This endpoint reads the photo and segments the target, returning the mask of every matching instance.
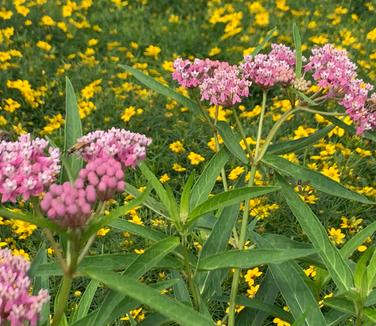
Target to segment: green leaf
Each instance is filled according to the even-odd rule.
[[[234,226],[238,218],[240,206],[241,205],[237,204],[223,209],[213,228],[204,244],[199,257],[199,261],[209,256],[226,250]],[[210,298],[216,290],[221,284],[221,271],[212,271],[204,273],[200,273],[197,281],[200,291],[203,295],[204,298]]]
[[[122,274],[126,277],[136,279],[140,277],[159,263],[162,259],[176,248],[180,243],[180,239],[176,237],[168,237],[156,243],[145,251],[143,254],[138,256],[131,264],[127,266],[125,270]],[[98,326],[105,325],[112,321],[113,311],[114,307],[118,305],[123,299],[124,295],[115,291],[111,291],[105,298],[101,305],[95,318],[93,324]]]
[[[300,316],[306,314],[305,323],[304,325],[310,325],[315,326],[326,325],[325,319],[320,309],[314,296],[306,282],[307,278],[299,265],[293,261],[290,261],[279,264],[270,263],[269,267],[277,285],[280,289],[281,293],[290,309],[290,310],[296,321]],[[273,247],[264,239],[256,233],[252,232],[253,238],[258,247],[265,248],[264,250],[272,251]]]
[[[376,290],[372,290],[374,291],[371,291],[367,298],[365,305],[366,306],[371,306],[376,304]]]
[[[368,294],[368,280],[367,275],[368,273],[367,268],[367,264],[370,257],[374,249],[370,248],[369,248],[362,254],[355,267],[354,274],[354,282],[355,286],[358,290],[361,297],[365,300]]]
[[[350,315],[354,315],[356,314],[353,302],[345,298],[341,297],[332,297],[324,300],[324,304],[329,307],[342,312],[352,314]]]
[[[149,270],[151,269],[167,255],[175,249],[180,243],[180,238],[172,236],[164,239],[156,243],[146,250],[143,254],[138,256],[134,262],[129,266],[128,266],[124,272],[124,275],[135,278],[139,278]]]
[[[142,204],[149,195],[152,187],[147,187],[147,189],[136,198],[132,200],[126,204],[121,206],[114,209],[107,215],[100,218],[98,222],[89,225],[82,238],[82,242],[86,241],[101,228],[109,224],[118,218],[125,215],[131,210],[136,207]]]
[[[169,320],[169,318],[157,313],[153,313],[149,315],[145,319],[138,323],[139,326],[155,326],[166,325],[166,324]]]
[[[262,301],[255,299],[250,299],[245,296],[237,296],[236,299],[236,304],[244,306],[253,309],[264,312],[272,316],[278,317],[284,320],[285,321],[292,323],[293,322],[293,318],[291,314],[285,311],[281,308],[272,304],[268,304]],[[219,298],[214,298],[224,302],[228,302],[230,298],[226,297],[223,297]]]
[[[305,232],[315,248],[317,249],[329,272],[340,291],[349,291],[353,286],[352,274],[350,269],[346,262],[340,254],[338,250],[331,242],[328,237],[325,229],[311,209],[287,183],[282,177],[277,176],[278,183],[281,187],[281,192],[285,199],[293,214],[297,219],[304,232]]]
[[[222,169],[230,158],[226,149],[223,148],[213,156],[209,162],[205,167],[204,170],[195,183],[192,188],[190,201],[190,205],[191,209],[195,208],[195,207],[203,202],[207,199],[215,184],[216,180]]]
[[[300,249],[311,249],[313,248],[311,244],[295,241],[282,235],[265,233],[262,237],[270,243],[273,247],[281,249],[287,249],[291,248]],[[318,267],[325,268],[325,265],[318,254],[308,256],[297,259],[300,260],[310,264],[310,265],[314,265]]]
[[[376,323],[376,309],[374,308],[365,308],[363,311],[364,315],[371,321],[374,323]]]
[[[315,249],[290,249],[286,250],[276,249],[251,249],[249,250],[236,250],[224,252],[210,256],[200,261],[198,268],[200,270],[213,270],[223,268],[249,268],[264,264],[269,264],[271,263],[278,264],[285,261],[307,256],[317,252]]]
[[[255,56],[259,53],[270,40],[274,35],[273,36],[274,32],[278,29],[275,27],[274,28],[268,31],[265,37],[261,43],[257,46],[256,47],[253,51],[251,55],[254,57]]]
[[[190,211],[190,200],[191,192],[194,180],[194,173],[192,173],[189,177],[184,186],[183,189],[180,202],[180,209],[179,216],[180,214],[180,219],[184,224],[187,219]]]
[[[216,127],[220,134],[223,139],[225,145],[228,150],[237,158],[244,164],[247,165],[249,162],[245,153],[241,146],[240,147],[239,141],[241,140],[240,136],[235,134],[234,132],[228,124],[222,121],[219,121],[216,126]]]
[[[107,286],[125,296],[128,296],[148,306],[152,309],[169,318],[179,324],[187,326],[203,326],[214,325],[214,322],[207,317],[180,302],[177,301],[165,295],[161,295],[158,291],[142,283],[130,278],[127,276],[122,276],[115,273],[89,269],[85,272],[93,279],[95,279],[103,283]]]
[[[112,319],[115,320],[119,318],[131,310],[135,309],[141,305],[138,301],[126,297],[126,298],[121,301],[117,306],[113,308],[113,312]],[[98,313],[98,309],[91,312],[84,317],[70,324],[70,326],[92,326],[97,313]],[[163,290],[169,288],[175,284],[176,280],[173,279],[169,280],[151,284],[150,286],[158,290]]]
[[[311,106],[318,106],[319,104],[309,97],[302,92],[293,88],[290,88],[290,89],[293,93],[297,95],[297,97],[303,101],[307,104]]]
[[[296,77],[297,79],[301,78],[302,74],[302,55],[301,42],[301,38],[297,24],[294,21],[293,26],[293,35],[295,50],[296,61],[295,70]]]
[[[325,116],[325,119],[331,122],[336,125],[345,130],[351,134],[356,134],[356,128],[350,125],[348,125],[339,119],[335,117],[329,116]],[[364,132],[361,136],[364,138],[371,140],[375,142],[376,142],[376,134],[374,133],[368,132]]]
[[[325,313],[324,316],[326,320],[327,326],[330,326],[343,325],[343,323],[341,323],[349,318],[349,314],[345,313],[332,309]]]
[[[136,69],[126,65],[120,65],[123,69],[130,73],[138,80],[144,85],[160,94],[173,99],[182,105],[186,107],[194,113],[195,115],[202,116],[202,112],[195,102],[188,98],[180,94],[168,87],[162,84],[151,77]]]
[[[266,154],[262,160],[265,164],[271,167],[283,175],[287,175],[296,179],[300,179],[304,182],[307,182],[318,190],[331,195],[343,198],[360,202],[366,204],[376,204],[376,203],[359,194],[348,189],[331,179],[320,173],[298,165],[292,163],[285,159],[281,157],[269,154]]]
[[[82,137],[82,126],[77,103],[77,99],[74,90],[73,86],[68,77],[66,77],[66,113],[65,117],[64,140],[64,153],[75,144],[78,138]],[[78,173],[82,166],[82,159],[76,156],[71,155],[66,158],[72,176],[74,179],[77,177]]]
[[[36,273],[39,267],[47,262],[47,251],[45,242],[43,241],[40,246],[38,251],[31,263],[30,270],[29,268],[28,274],[30,278],[33,278],[33,283],[32,290],[33,295],[37,295],[40,289],[44,289],[49,291],[49,276],[37,276]],[[48,300],[43,306],[40,314],[39,323],[42,325],[50,325],[50,300]]]
[[[34,216],[31,214],[25,211],[21,212],[18,211],[16,212],[6,208],[1,208],[0,206],[0,216],[10,219],[16,220],[20,220],[26,222],[37,225],[39,227],[43,228],[47,228],[57,233],[60,233],[65,232],[59,226],[50,220],[36,215]]]
[[[95,280],[91,280],[86,289],[79,302],[78,307],[77,307],[72,315],[70,322],[71,323],[83,318],[87,315],[98,287],[99,286],[99,282]]]
[[[131,233],[142,237],[149,240],[155,241],[159,241],[166,237],[166,235],[162,232],[155,230],[151,229],[147,227],[135,224],[124,219],[119,218],[114,220],[108,225],[110,226],[117,229],[121,231],[126,231]]]
[[[78,269],[78,273],[81,273],[83,269],[88,268],[93,268],[111,270],[123,270],[127,266],[133,263],[138,256],[137,254],[129,253],[125,253],[121,254],[106,254],[94,256],[88,256],[83,259]],[[49,276],[62,275],[63,273],[60,266],[55,262],[48,263],[39,265],[35,272],[35,276]],[[176,268],[180,270],[181,266],[175,258],[171,257],[166,257],[157,264],[156,268]]]
[[[367,293],[373,289],[375,285],[376,281],[376,251],[373,247],[372,249],[373,253],[369,262],[367,270],[367,277],[368,281],[367,288]],[[372,250],[370,249],[366,250],[368,251]]]
[[[366,227],[357,233],[348,240],[340,250],[341,256],[344,258],[349,258],[358,247],[369,237],[373,235],[376,231],[376,221],[370,224]]]
[[[190,213],[189,217],[189,221],[191,222],[203,215],[219,208],[221,208],[239,203],[244,200],[248,200],[254,198],[273,192],[280,189],[277,187],[243,187],[215,195],[211,197],[207,200],[198,206]]]
[[[173,287],[173,293],[176,299],[180,302],[186,303],[187,305],[192,306],[192,303],[189,291],[182,275],[177,271],[172,270],[171,272],[170,270],[171,275],[173,278],[178,280],[178,281]]]
[[[149,208],[159,215],[166,218],[167,219],[171,219],[168,215],[166,211],[166,209],[162,204],[151,197],[149,195],[149,197],[145,199],[143,205]],[[139,197],[142,193],[137,188],[132,185],[128,183],[127,183],[125,191],[135,197]]]
[[[270,145],[268,149],[267,153],[278,155],[284,154],[297,151],[305,148],[317,142],[328,134],[332,130],[334,129],[335,125],[329,125],[322,129],[321,129],[309,136],[298,139]]]
[[[169,208],[170,202],[166,189],[164,188],[162,184],[155,175],[147,166],[145,163],[142,163],[138,166],[145,177],[151,184],[156,192],[158,196],[167,209]]]
[[[270,268],[268,268],[263,279],[259,289],[256,294],[255,299],[271,305],[274,303],[279,293],[279,290],[275,283],[275,281],[271,273]],[[245,321],[251,326],[264,325],[266,319],[268,318],[269,314],[263,311],[259,311],[255,314],[251,309],[248,314],[251,319]],[[240,318],[239,322],[242,320]]]
[[[146,164],[142,162],[139,166],[140,169],[143,174],[148,181],[150,182],[163,204],[166,208],[170,215],[170,217],[176,220],[178,219],[175,199],[171,195],[171,191],[170,193],[164,188],[162,184],[152,171],[148,168]]]

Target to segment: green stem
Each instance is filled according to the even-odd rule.
[[[268,147],[270,144],[273,138],[281,126],[287,119],[290,115],[299,110],[297,109],[299,108],[294,108],[285,112],[281,117],[273,126],[265,140],[264,144],[263,145],[259,154],[255,155],[255,160],[257,164],[261,159],[262,159],[266,152]]]
[[[54,254],[56,257],[63,271],[63,273],[66,273],[68,269],[68,268],[62,254],[62,251],[59,245],[55,240],[53,236],[53,235],[49,229],[44,229],[44,233],[46,237],[50,243],[54,252]]]
[[[216,129],[218,118],[219,110],[218,106],[216,106],[215,111],[214,127],[215,129],[214,133],[214,137],[217,153],[220,149],[218,135]],[[223,186],[225,191],[228,191],[228,184],[227,179],[224,168],[222,168],[221,171],[222,180]]]
[[[192,272],[188,257],[187,238],[186,234],[182,234],[182,243],[184,258],[184,263],[186,276],[189,288],[190,288],[193,299],[193,305],[195,310],[199,311],[200,303],[200,298],[198,290],[195,284],[193,279]]]
[[[246,138],[246,134],[245,133],[242,125],[235,109],[233,110],[236,122],[238,128],[242,138],[248,154],[250,160],[252,160],[252,152]]]
[[[300,110],[312,113],[319,114],[325,116],[344,116],[348,115],[346,113],[336,112],[329,112],[321,111],[313,109],[311,109],[307,107],[299,107]]]
[[[69,298],[69,295],[71,288],[75,272],[76,272],[77,268],[79,248],[79,242],[76,238],[72,242],[68,243],[69,251],[70,251],[69,255],[70,259],[68,263],[68,269],[64,273],[64,274],[61,286],[57,295],[56,303],[54,311],[54,314],[51,326],[58,326],[64,313],[67,302]]]
[[[240,274],[240,269],[235,269],[232,282],[230,297],[229,310],[229,326],[235,326],[235,316],[236,298],[238,289]],[[238,249],[243,250],[246,239],[248,221],[249,209],[249,200],[246,200],[244,207],[239,240],[239,244]],[[256,144],[255,153],[255,157],[257,157],[259,152],[261,139],[262,135],[263,123],[265,113],[267,94],[264,90],[262,100],[262,105],[259,123]],[[248,184],[249,188],[253,186],[258,162],[254,160],[254,163],[251,168],[250,174],[250,178]]]
[[[58,326],[64,313],[65,307],[67,302],[69,298],[69,295],[73,280],[73,276],[69,273],[64,273],[62,284],[59,290],[58,296],[55,307],[53,320],[52,321],[51,326]]]

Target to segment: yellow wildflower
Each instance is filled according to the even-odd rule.
[[[190,160],[191,165],[197,165],[204,161],[205,159],[204,157],[199,154],[198,154],[194,152],[190,152],[188,155],[188,159]]]

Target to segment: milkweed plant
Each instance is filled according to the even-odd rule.
[[[316,190],[366,206],[376,203],[314,170],[291,162],[280,155],[304,150],[319,141],[337,125],[349,132],[375,141],[373,131],[376,127],[376,96],[372,85],[358,78],[356,65],[351,61],[346,51],[329,44],[313,48],[307,58],[302,56],[299,29],[293,24],[294,49],[282,44],[271,44],[270,51],[261,52],[274,33],[269,31],[262,43],[239,64],[202,59],[175,59],[172,78],[189,91],[189,96],[184,96],[140,71],[125,65],[121,67],[149,88],[182,104],[211,130],[217,150],[200,175],[191,174],[178,193],[160,182],[146,163],[147,150],[152,140],[145,135],[122,129],[97,130],[83,135],[75,93],[68,77],[66,81],[66,109],[64,146],[60,149],[49,139],[33,138],[29,133],[14,140],[2,140],[0,144],[0,214],[9,219],[16,219],[36,224],[42,231],[41,248],[31,264],[6,249],[0,249],[0,325],[107,325],[144,304],[152,311],[141,324],[156,325],[176,323],[180,325],[263,325],[272,319],[277,325],[337,325],[345,321],[358,325],[376,325],[376,252],[372,246],[359,256],[352,253],[376,230],[375,221],[358,233],[339,250],[331,241],[322,223],[309,206],[294,189],[296,180],[309,183]],[[255,230],[257,219],[249,220],[250,200],[266,195],[282,197],[306,236],[308,242],[296,242],[281,234],[258,234]],[[140,255],[88,255],[98,231],[107,225],[145,238],[151,245]],[[333,123],[307,137],[289,141],[278,140],[282,130],[292,119],[302,119],[311,114],[324,116]],[[250,143],[235,108],[250,97],[260,102],[261,109],[255,141]],[[167,220],[170,226],[164,232],[131,223],[121,217],[140,204]],[[275,96],[276,92],[290,102],[291,108],[283,112],[270,128],[265,122],[269,96]],[[72,283],[76,277],[86,278],[88,284],[80,302],[72,308],[69,304]],[[243,175],[234,186],[229,186],[224,170],[230,160],[237,160],[242,166]],[[147,180],[148,186],[142,192],[127,182],[127,174],[131,168]],[[147,284],[141,280],[150,270],[162,270],[170,276],[167,280]],[[242,270],[252,268],[248,276],[251,294],[246,296],[239,289]],[[233,111],[234,127],[218,119],[220,105]],[[255,175],[260,172],[269,174],[268,185],[255,185]],[[229,307],[219,320],[212,309],[218,302]],[[310,279],[302,270],[308,264],[315,267],[316,276]],[[45,243],[53,247],[54,259],[47,260]],[[319,303],[320,295],[329,287],[333,295]],[[259,288],[253,287],[253,279],[262,273],[264,277]],[[204,239],[202,249],[196,252],[194,245],[196,237]],[[117,200],[125,191],[133,198],[125,203]],[[216,106],[214,118],[208,115],[206,104]],[[55,292],[48,288],[52,277],[59,283]],[[342,122],[348,115],[355,127]],[[216,185],[218,180],[222,181],[221,192]],[[128,317],[132,325],[137,322]]]

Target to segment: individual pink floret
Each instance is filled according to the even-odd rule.
[[[13,142],[3,141],[0,144],[0,188],[1,202],[15,202],[19,196],[26,201],[32,196],[39,196],[49,185],[53,183],[60,171],[60,153],[58,148],[50,147],[46,140],[38,138],[32,140],[30,134],[20,135],[17,141]]]
[[[37,295],[30,295],[31,282],[27,274],[31,264],[21,256],[14,256],[9,249],[0,249],[0,325],[6,324],[12,326],[22,326],[29,322],[31,326],[36,326],[42,306],[49,300],[48,291],[43,289],[40,290]]]

